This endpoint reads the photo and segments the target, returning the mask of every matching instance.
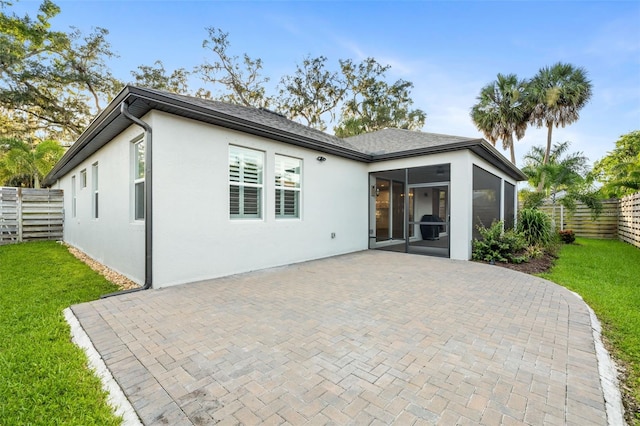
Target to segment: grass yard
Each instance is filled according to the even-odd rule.
[[[52,241],[0,246],[0,425],[29,425],[52,424],[79,425],[120,425],[120,419],[114,416],[106,401],[106,393],[102,391],[100,382],[87,367],[85,354],[71,342],[69,328],[62,314],[63,309],[73,304],[97,299],[101,294],[116,291],[116,287],[71,255],[64,246]]]
[[[595,240],[578,238],[575,244],[563,246],[554,267],[548,272],[540,275],[581,295],[592,308],[603,325],[603,333],[606,339],[611,345],[610,349],[616,358],[622,361],[626,367],[628,375],[625,385],[626,389],[626,402],[636,406],[626,407],[633,417],[626,420],[640,426],[640,412],[637,404],[640,399],[640,249],[616,240]]]

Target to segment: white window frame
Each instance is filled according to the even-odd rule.
[[[80,171],[80,188],[82,189],[87,187],[87,173],[86,168]]]
[[[229,183],[228,187],[229,191],[229,216],[231,220],[242,219],[263,220],[264,202],[265,160],[265,155],[264,151],[233,145],[229,145],[229,155],[228,159],[229,171]],[[247,205],[245,202],[245,193],[247,188],[255,188],[257,201],[256,199],[255,213],[246,211]],[[234,203],[234,197],[233,188],[237,188],[238,200]],[[234,204],[237,204],[237,211],[234,211]],[[236,163],[237,170],[233,170]]]
[[[302,185],[302,159],[297,158],[284,155],[276,154],[274,159],[275,179],[275,215],[276,219],[300,219],[301,215]],[[292,213],[287,213],[286,209],[285,200],[288,193],[294,195],[295,211]]]
[[[92,216],[95,220],[99,218],[99,192],[98,187],[99,181],[98,175],[99,171],[98,166],[98,162],[92,163]]]
[[[71,212],[72,218],[76,218],[77,216],[77,188],[76,175],[71,176],[71,191],[72,197]]]
[[[132,213],[133,221],[145,221],[146,189],[145,185],[146,149],[145,142],[143,136],[140,136],[132,141]],[[141,211],[139,210],[138,197],[139,197],[138,192],[141,188],[142,192],[142,202]],[[140,161],[139,150],[140,145],[142,145],[143,149],[142,161]]]

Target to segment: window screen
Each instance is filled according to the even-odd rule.
[[[505,181],[504,184],[504,226],[505,230],[513,229],[515,222],[515,185],[509,183]]]
[[[473,170],[473,237],[479,239],[481,238],[477,228],[478,225],[489,227],[495,221],[500,220],[501,186],[501,179],[477,166],[474,165]]]

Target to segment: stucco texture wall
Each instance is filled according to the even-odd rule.
[[[65,221],[64,226],[64,241],[86,253],[91,257],[140,284],[144,283],[144,221],[133,221],[132,204],[132,184],[131,141],[142,135],[142,130],[136,126],[131,126],[59,180],[56,186],[64,190]],[[93,181],[92,165],[98,163],[98,218],[93,217],[92,203]],[[72,176],[76,176],[76,214],[74,218],[72,206]],[[87,187],[81,188],[80,177],[82,169],[87,171]]]
[[[366,165],[334,156],[154,111],[154,287],[161,287],[277,266],[367,249],[368,182]],[[262,219],[229,219],[229,144],[263,151],[265,155],[265,178]],[[302,159],[301,219],[275,219],[275,184],[274,157],[276,153]],[[320,154],[327,158],[321,163],[316,159]]]

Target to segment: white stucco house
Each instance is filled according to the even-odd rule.
[[[381,249],[441,256],[468,261],[476,222],[489,225],[496,218],[512,224],[516,210],[516,183],[526,177],[485,140],[481,139],[390,129],[343,139],[303,126],[272,112],[127,85],[84,132],[44,180],[46,186],[65,190],[64,240],[114,270],[147,287],[163,287],[368,249]]]

